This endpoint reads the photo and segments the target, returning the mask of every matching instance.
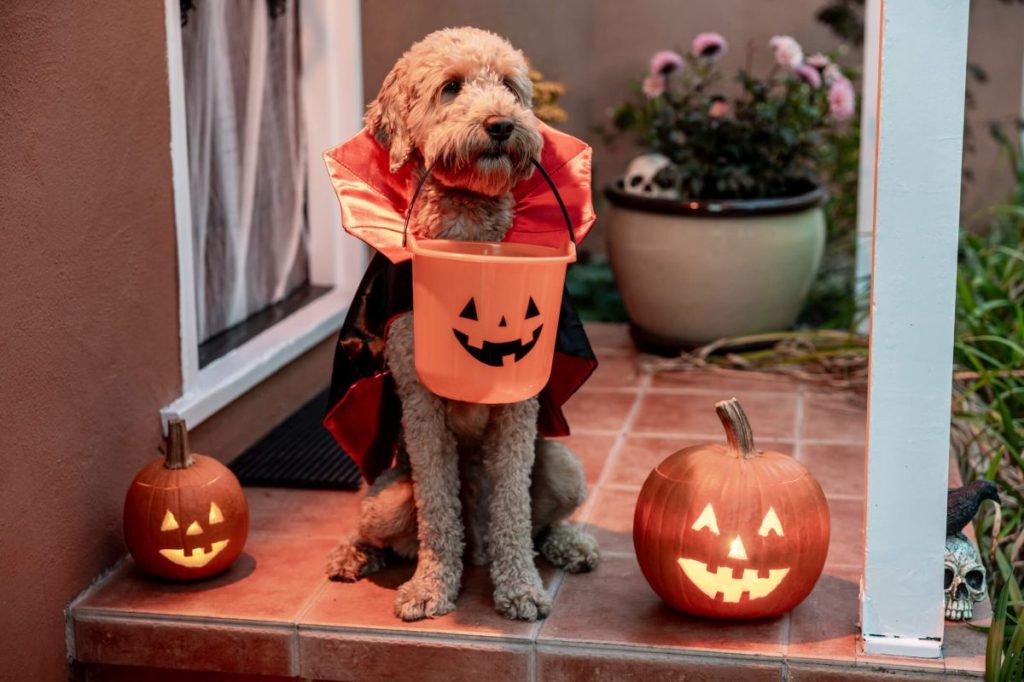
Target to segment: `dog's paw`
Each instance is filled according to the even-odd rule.
[[[549,563],[570,573],[578,573],[590,571],[597,567],[600,557],[597,541],[592,535],[572,525],[562,523],[552,527],[541,543],[540,552]]]
[[[494,601],[496,610],[505,617],[516,620],[533,621],[545,618],[550,614],[552,603],[550,598],[538,580],[536,584],[526,583],[496,588],[494,592]]]
[[[330,579],[346,582],[353,582],[378,571],[384,566],[384,555],[382,550],[371,546],[349,541],[343,541],[329,553],[326,571]]]
[[[395,604],[395,615],[405,621],[414,621],[442,616],[455,610],[454,598],[448,594],[442,585],[434,581],[418,579],[414,577],[399,588]]]

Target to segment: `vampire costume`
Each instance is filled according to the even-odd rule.
[[[365,128],[352,139],[325,153],[324,158],[340,202],[343,229],[377,249],[358,288],[340,332],[335,355],[327,416],[323,423],[370,483],[392,464],[399,436],[401,407],[383,358],[388,323],[396,316],[412,309],[411,255],[403,244],[405,218],[418,178],[413,163],[408,163],[395,173],[390,173],[388,153]],[[539,395],[538,433],[550,437],[569,435],[569,428],[561,407],[598,366],[579,318],[563,293],[550,380]],[[540,161],[561,194],[577,243],[581,242],[595,221],[591,198],[591,150],[584,142],[542,124],[538,125],[545,142]],[[558,248],[568,238],[561,208],[540,173],[536,172],[513,188],[514,220],[503,240]]]

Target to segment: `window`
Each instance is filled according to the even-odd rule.
[[[178,250],[182,396],[162,410],[162,418],[180,417],[193,427],[338,329],[363,268],[365,252],[356,241],[342,237],[336,199],[325,174],[321,154],[359,130],[362,111],[358,0],[165,0],[171,111],[171,143]]]

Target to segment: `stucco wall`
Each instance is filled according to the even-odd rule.
[[[67,679],[63,610],[69,601],[124,554],[120,517],[125,489],[140,467],[157,456],[161,440],[158,410],[180,394],[176,252],[169,144],[169,117],[163,1],[112,0],[100,2],[26,1],[0,3],[0,327],[0,576],[0,679],[46,682]],[[225,460],[235,456],[328,382],[333,341],[327,340],[193,431],[194,448]]]
[[[775,34],[793,34],[808,52],[831,51],[838,43],[829,31],[813,18],[825,0],[718,0],[714,2],[681,2],[677,0],[564,0],[554,3],[543,0],[523,0],[514,3],[478,2],[474,0],[438,0],[412,4],[401,0],[375,0],[362,4],[365,97],[371,102],[391,65],[410,44],[432,30],[448,26],[473,25],[505,35],[550,78],[564,82],[568,91],[562,101],[571,118],[562,128],[591,142],[595,149],[595,180],[598,188],[621,172],[636,152],[626,137],[611,151],[591,132],[594,125],[606,123],[605,112],[627,93],[630,82],[642,76],[651,52],[663,48],[687,49],[692,36],[711,29],[722,33],[732,44],[723,66],[734,72],[744,59],[747,40],[759,47],[758,62],[766,69],[772,60],[765,43]],[[970,217],[980,208],[1007,196],[1013,180],[986,129],[989,119],[1009,120],[1021,110],[1021,73],[1024,27],[1024,8],[991,0],[972,2],[970,58],[988,71],[990,79],[985,85],[971,85],[978,107],[968,112],[975,131],[976,152],[966,159],[978,178],[966,186],[963,216]],[[588,249],[603,249],[600,221],[593,237],[587,240]],[[861,57],[854,51],[845,60],[852,65],[860,65]]]
[[[0,129],[4,141],[0,158],[0,205],[3,263],[0,269],[0,317],[3,321],[0,402],[0,555],[4,563],[0,608],[0,656],[5,680],[66,680],[63,610],[67,602],[123,553],[119,521],[124,491],[137,470],[156,454],[160,436],[158,410],[179,392],[176,265],[169,161],[168,102],[162,2],[67,3],[55,1],[3,3],[0,13]]]

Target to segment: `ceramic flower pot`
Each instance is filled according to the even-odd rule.
[[[701,345],[720,338],[788,329],[795,322],[818,270],[825,245],[824,190],[818,188],[796,197],[782,199],[693,202],[643,197],[625,193],[620,181],[607,186],[605,194],[611,205],[607,226],[609,259],[633,325],[634,336],[640,345],[652,350],[670,350]]]

